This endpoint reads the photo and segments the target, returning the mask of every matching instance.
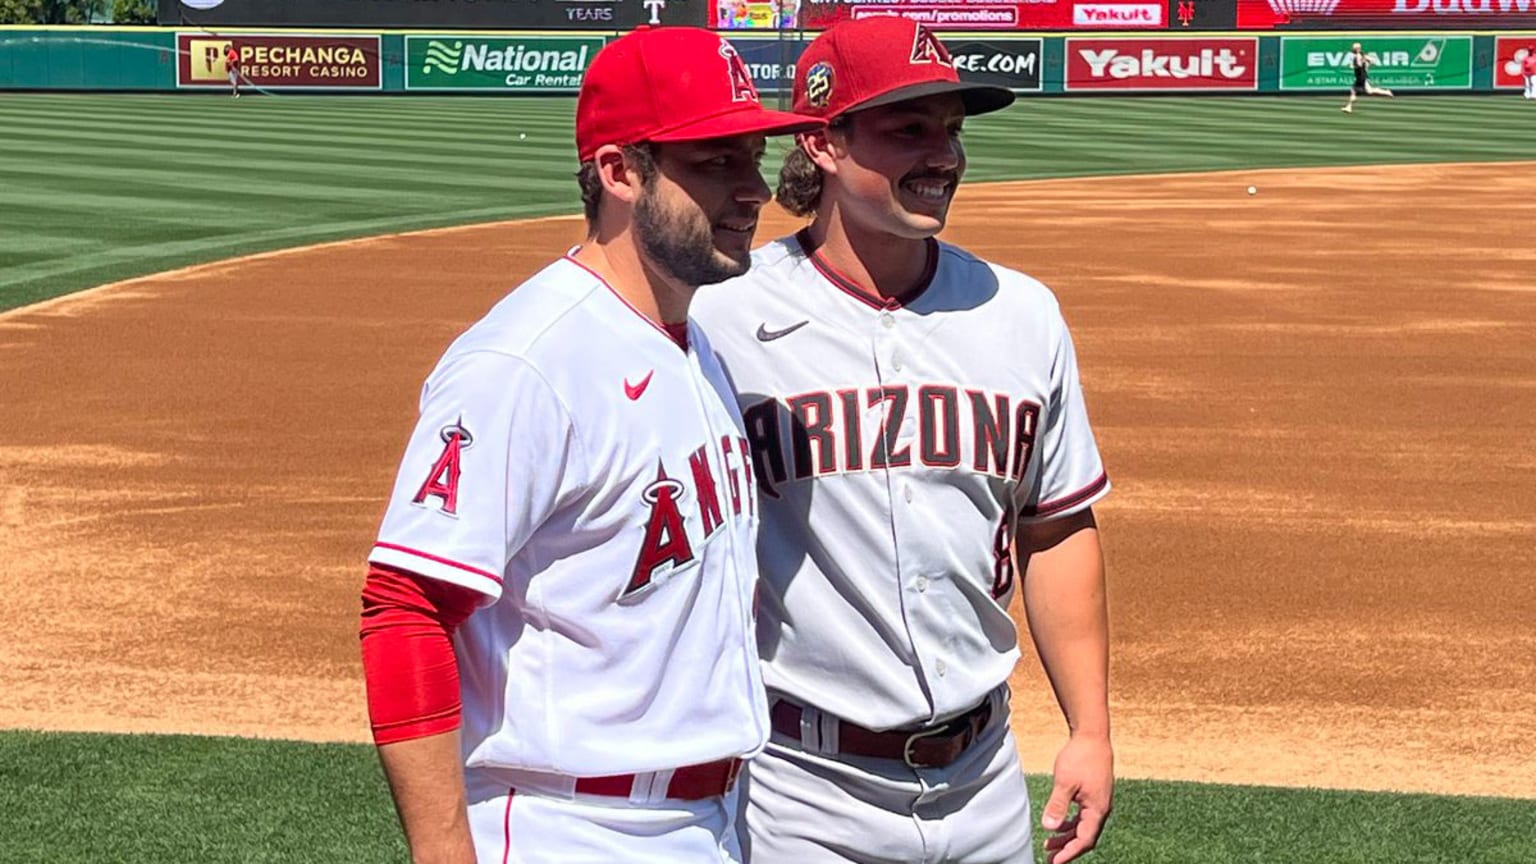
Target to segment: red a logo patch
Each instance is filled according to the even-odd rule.
[[[657,479],[644,490],[641,497],[652,507],[641,549],[630,579],[621,596],[628,596],[650,584],[656,570],[668,562],[677,567],[692,561],[694,557],[678,504],[686,489],[681,482],[666,475],[663,467],[659,462]]]
[[[456,515],[459,480],[461,472],[461,451],[472,446],[473,438],[469,431],[459,423],[441,429],[440,436],[445,443],[445,448],[430,470],[426,479],[414,498],[413,503],[424,504],[428,498],[435,497],[443,499],[441,511],[450,515]]]
[[[720,55],[726,59],[733,101],[737,102],[748,101],[756,102],[760,101],[749,71],[736,49],[722,39],[719,51]]]
[[[910,59],[911,64],[934,63],[949,68],[953,68],[953,63],[947,50],[938,39],[922,26],[917,26]]]

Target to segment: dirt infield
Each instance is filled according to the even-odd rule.
[[[1536,797],[1536,299],[1536,172],[1529,165],[1372,168],[967,186],[946,238],[1042,278],[1056,289],[1076,334],[1091,410],[1116,490],[1100,508],[1111,572],[1117,750],[1123,776]],[[12,631],[0,647],[0,727],[222,733],[355,741],[367,737],[354,628],[362,568],[412,418],[420,381],[449,340],[505,291],[579,237],[579,220],[557,219],[359,241],[262,256],[145,279],[0,316],[0,612]],[[1031,658],[1016,680],[1017,727],[1030,771],[1047,771],[1062,725]],[[764,239],[790,227],[782,217],[762,228]]]

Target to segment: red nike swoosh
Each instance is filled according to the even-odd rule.
[[[637,384],[630,384],[626,377],[624,381],[624,389],[627,396],[630,400],[638,400],[646,389],[654,373],[653,369]]]

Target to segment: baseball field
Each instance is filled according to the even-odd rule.
[[[970,168],[945,238],[1051,284],[1075,333],[1091,415],[1116,491],[1098,507],[1110,573],[1117,808],[1094,859],[1114,863],[1536,862],[1536,218],[1536,107],[1513,96],[1366,99],[1351,116],[1334,97],[1028,99],[967,125]],[[402,862],[406,856],[368,736],[355,629],[363,567],[426,372],[450,340],[512,286],[580,238],[570,100],[0,94],[0,598],[0,862]],[[1014,681],[1015,729],[1039,801],[1063,729],[1037,661],[1028,650]],[[796,227],[778,212],[759,229],[760,241]]]

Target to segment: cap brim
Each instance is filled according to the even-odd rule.
[[[756,134],[771,136],[813,131],[825,125],[824,119],[775,110],[744,106],[740,109],[696,121],[649,136],[647,140],[659,143],[709,140]]]
[[[934,81],[902,87],[848,107],[843,113],[849,113],[935,95],[951,93],[959,94],[964,105],[966,117],[993,112],[1008,107],[1017,99],[1013,91],[1000,86],[969,82]]]

